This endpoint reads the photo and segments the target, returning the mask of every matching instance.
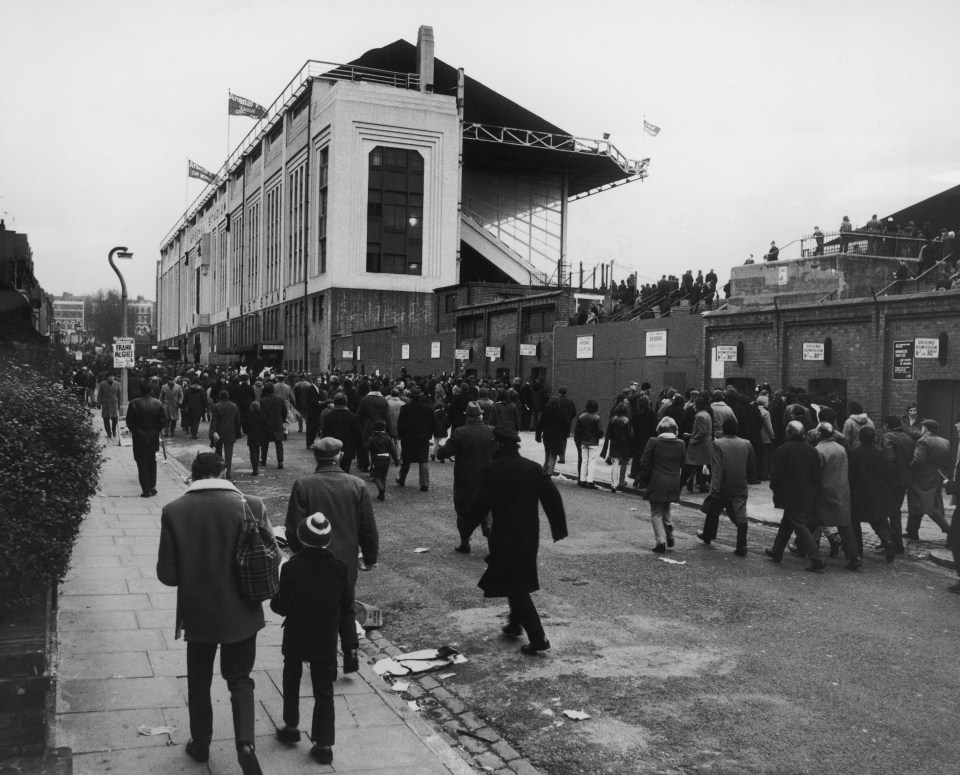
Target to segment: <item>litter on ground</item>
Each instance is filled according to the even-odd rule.
[[[425,553],[430,551],[429,548],[423,547],[419,547],[414,550],[415,553]]]
[[[569,718],[575,720],[584,720],[592,718],[590,715],[582,711],[576,710],[564,710],[563,714]]]
[[[662,557],[661,556],[660,560],[667,563],[671,564],[680,565],[685,565],[687,561],[676,560],[668,558]]]
[[[426,672],[455,664],[465,663],[467,659],[454,649],[448,646],[442,646],[435,649],[425,649],[405,654],[401,654],[379,660],[374,666],[374,670],[380,675],[388,675],[399,676]]]

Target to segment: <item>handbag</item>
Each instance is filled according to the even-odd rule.
[[[259,524],[250,509],[245,498],[241,494],[244,516],[238,532],[235,554],[241,593],[246,601],[258,603],[273,597],[279,592],[279,578],[282,553],[272,532],[265,524]]]

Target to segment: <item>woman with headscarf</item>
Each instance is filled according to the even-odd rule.
[[[643,453],[640,466],[643,497],[651,502],[651,518],[656,540],[656,544],[652,551],[665,554],[667,547],[674,547],[673,528],[670,518],[670,504],[679,498],[681,486],[681,470],[685,453],[683,441],[677,437],[677,423],[670,417],[664,417],[657,426],[658,435],[648,441]]]

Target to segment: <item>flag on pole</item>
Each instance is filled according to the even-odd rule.
[[[235,94],[229,93],[228,110],[228,115],[235,116],[246,116],[258,119],[266,115],[266,109],[258,104]]]
[[[644,131],[650,135],[654,137],[658,135],[660,131],[660,127],[657,126],[644,120]]]
[[[212,183],[215,179],[215,175],[193,161],[188,159],[188,177],[199,179],[207,183]]]

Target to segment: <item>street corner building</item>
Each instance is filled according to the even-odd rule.
[[[179,349],[180,360],[316,371],[336,369],[372,372],[450,373],[459,368],[488,371],[490,362],[515,374],[548,368],[553,324],[572,311],[571,268],[566,262],[567,202],[646,177],[647,161],[629,160],[608,141],[576,138],[435,57],[432,28],[421,26],[415,45],[401,39],[344,64],[307,61],[161,243],[157,277],[159,346]],[[464,307],[524,296],[540,297],[531,307],[539,324],[527,340],[498,324],[484,310],[472,315],[465,347],[457,324]]]

